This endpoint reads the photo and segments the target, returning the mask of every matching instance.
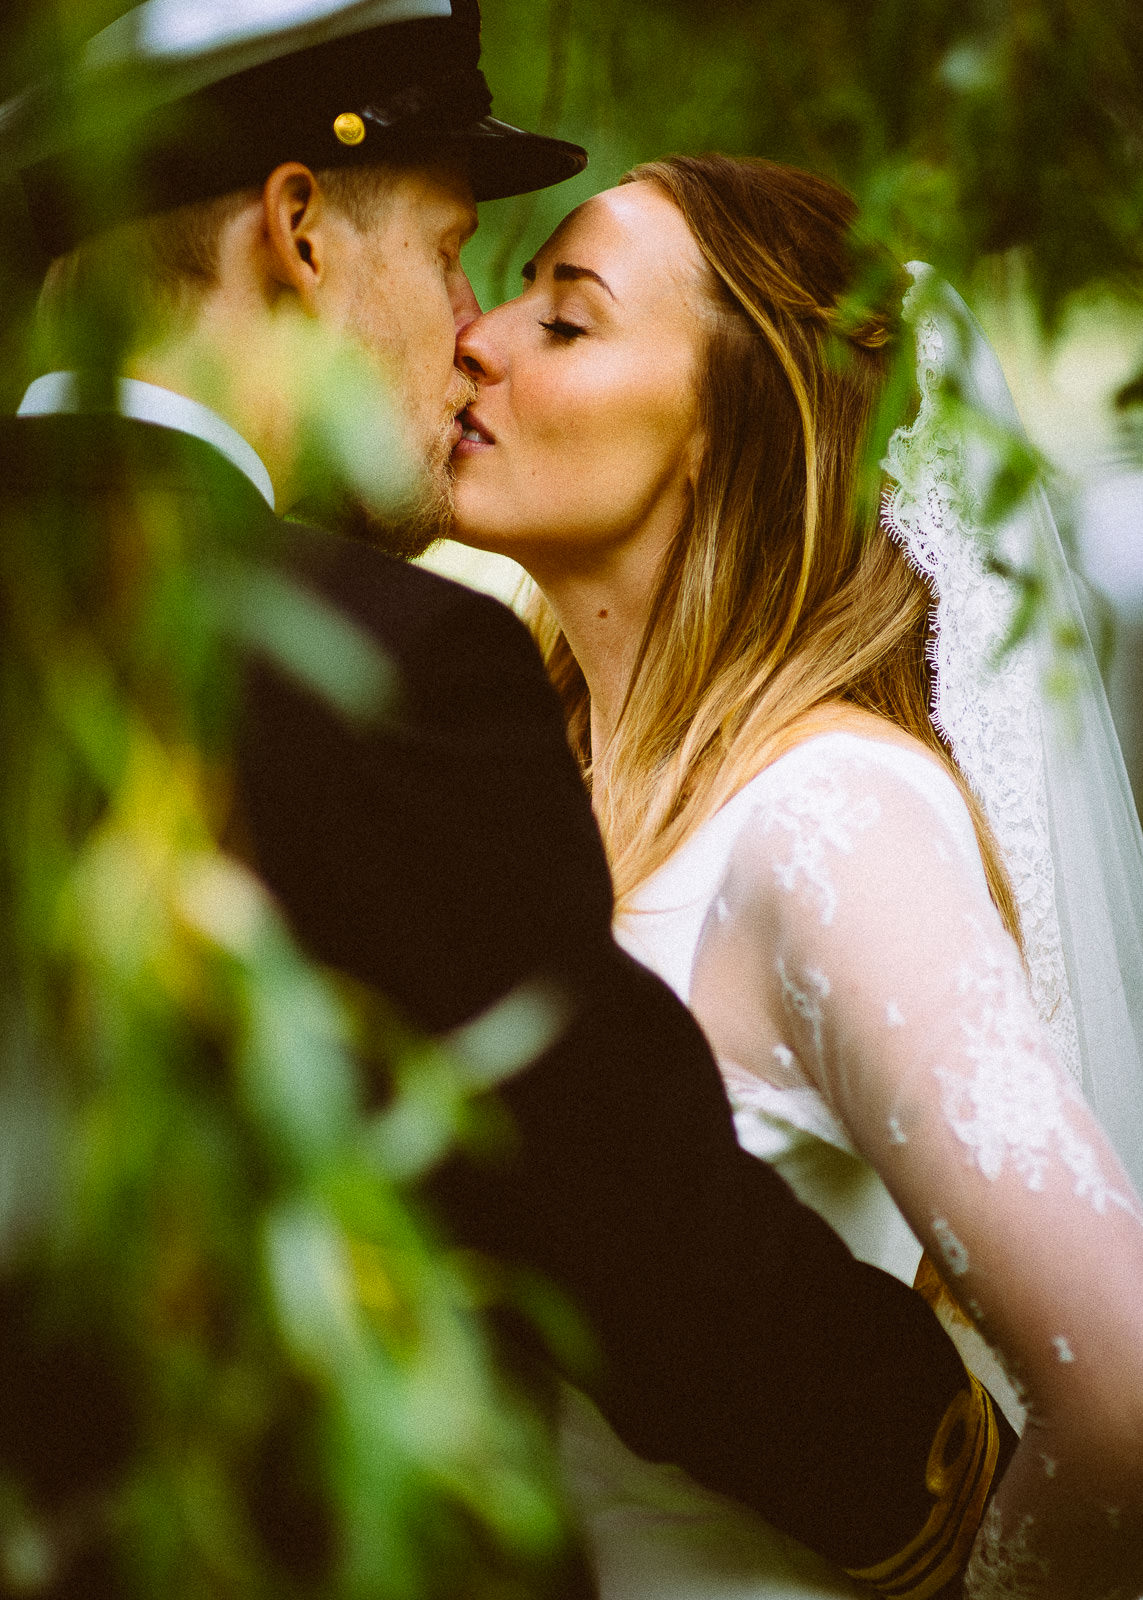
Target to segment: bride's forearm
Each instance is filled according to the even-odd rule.
[[[972,1553],[965,1579],[964,1600],[1138,1600],[1143,1590],[1143,1450],[1117,1459],[1105,1450],[1078,1447],[1057,1430],[1031,1422],[989,1508]]]

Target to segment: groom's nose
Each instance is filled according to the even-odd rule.
[[[459,270],[449,285],[450,302],[453,313],[455,330],[458,336],[481,315],[481,309],[470,282],[463,270]]]

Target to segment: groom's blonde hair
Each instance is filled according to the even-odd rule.
[[[821,177],[769,162],[714,156],[670,158],[638,167],[628,179],[656,183],[677,204],[709,266],[709,292],[717,307],[700,394],[705,446],[687,512],[665,558],[622,715],[609,746],[591,759],[587,684],[549,607],[538,593],[532,603],[532,624],[565,707],[572,745],[590,777],[620,902],[749,779],[801,737],[812,714],[840,702],[883,716],[927,745],[958,783],[972,815],[993,896],[1008,927],[1018,938],[1018,919],[1006,872],[982,810],[931,721],[928,646],[932,595],[879,522],[879,482],[868,474],[868,447],[888,394],[898,316],[900,271],[854,241],[855,203],[845,191]]]

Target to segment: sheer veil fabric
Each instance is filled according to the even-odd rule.
[[[961,297],[925,264],[913,263],[905,316],[915,329],[920,405],[914,422],[892,436],[884,466],[890,483],[883,522],[933,587],[933,715],[988,816],[1014,884],[1034,1000],[1060,1058],[1081,1087],[1138,1190],[1143,1191],[1143,837],[1097,665],[1052,512],[1038,481],[986,532],[982,506],[1012,447],[1026,449],[1025,437],[996,355]],[[1036,583],[1042,610],[1036,626],[1018,642],[1023,575]]]

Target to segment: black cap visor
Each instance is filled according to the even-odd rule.
[[[570,142],[525,131],[487,115],[474,125],[447,136],[442,143],[442,153],[454,153],[467,169],[476,201],[505,198],[548,187],[574,177],[586,167],[588,156],[584,149]]]

